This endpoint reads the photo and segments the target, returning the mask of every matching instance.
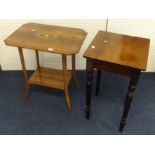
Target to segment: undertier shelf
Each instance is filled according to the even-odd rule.
[[[64,71],[60,70],[53,69],[41,67],[35,71],[34,72],[30,78],[29,81],[30,84],[34,84],[44,86],[58,89],[62,89],[63,91],[64,87],[64,83],[63,72]],[[69,71],[67,71],[67,77],[68,85],[71,79],[71,72]]]

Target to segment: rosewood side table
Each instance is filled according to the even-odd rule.
[[[75,81],[77,86],[78,86],[78,82],[76,78],[75,71],[76,70],[75,65],[75,55],[79,52],[87,34],[84,30],[75,28],[71,28],[63,27],[48,25],[32,23],[28,23],[23,25],[6,39],[5,41],[6,45],[17,47],[18,47],[22,68],[25,84],[25,86],[24,97],[27,98],[29,93],[29,84],[33,84],[54,88],[64,90],[68,111],[71,111],[70,98],[69,99],[68,88],[69,82],[71,78],[72,77]],[[42,52],[46,52],[60,54],[62,55],[62,65],[63,71],[49,68],[41,67],[39,61],[39,51]],[[23,52],[22,48],[25,48],[34,50],[36,55],[37,67],[36,71],[35,71],[29,79],[27,74],[26,69]],[[67,55],[71,55],[72,57],[72,73],[68,71],[67,70]]]
[[[130,77],[130,81],[124,105],[124,108],[122,116],[120,123],[119,131],[123,131],[124,125],[125,127],[127,117],[130,107],[138,81],[141,71],[146,69],[147,62],[149,49],[150,40],[148,39],[143,38],[135,37],[113,33],[101,31],[99,31],[87,49],[84,54],[84,56],[87,60],[86,69],[87,67],[87,79],[86,100],[86,117],[88,120],[90,116],[91,106],[91,91],[92,89],[93,71],[95,67],[97,70],[96,91],[96,96],[98,96],[99,91],[99,87],[101,76],[101,72],[102,70],[119,74],[124,75]]]

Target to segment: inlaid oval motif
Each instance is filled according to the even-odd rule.
[[[53,40],[57,39],[57,35],[51,35],[50,33],[50,35],[46,33],[38,33],[36,34],[38,38],[43,39],[48,39]]]

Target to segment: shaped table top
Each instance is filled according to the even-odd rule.
[[[31,49],[41,51],[45,51],[55,53],[64,54],[68,55],[78,53],[84,41],[87,34],[84,30],[76,28],[72,28],[56,26],[42,24],[32,23],[28,23],[23,25],[13,33],[6,39],[5,40],[6,45]]]

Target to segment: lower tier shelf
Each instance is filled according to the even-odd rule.
[[[63,71],[61,70],[52,69],[48,68],[41,67],[35,71],[34,72],[30,78],[29,81],[30,84],[34,84],[44,86],[58,89],[62,89],[63,91],[64,87],[64,82]],[[71,72],[67,71],[67,77],[68,85],[71,79]]]

